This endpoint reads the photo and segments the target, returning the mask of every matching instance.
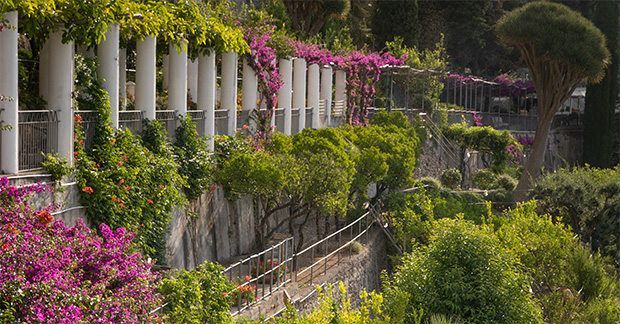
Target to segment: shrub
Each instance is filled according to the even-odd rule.
[[[489,170],[484,169],[482,170],[477,170],[471,173],[471,178],[473,182],[479,189],[484,190],[490,190],[495,189],[497,182],[497,175]]]
[[[27,202],[27,194],[35,191],[39,192],[47,190],[39,185],[22,188],[9,187],[7,178],[1,178],[0,183],[0,201],[4,202],[0,213],[0,301],[0,323],[152,323],[150,312],[160,304],[161,298],[154,292],[153,287],[157,276],[151,272],[151,263],[138,254],[131,253],[130,242],[134,235],[121,228],[114,231],[104,224],[99,225],[101,237],[89,230],[79,218],[73,228],[67,228],[62,221],[54,220],[51,207],[36,211]]]
[[[390,283],[392,290],[388,289],[385,294],[385,299],[390,301],[392,291],[402,290],[409,295],[407,312],[422,308],[424,312],[424,319],[428,320],[428,314],[440,314],[455,316],[468,323],[542,323],[542,318],[532,297],[529,293],[529,278],[520,271],[517,256],[503,246],[501,242],[490,229],[461,220],[442,219],[434,222],[429,246],[421,247],[405,257]],[[405,319],[405,324],[413,321]]]
[[[613,169],[597,169],[586,166],[568,170],[563,169],[555,173],[549,174],[542,178],[534,187],[530,193],[531,197],[537,200],[539,206],[544,213],[548,213],[570,225],[574,232],[580,235],[583,242],[591,245],[592,250],[597,251],[606,256],[617,256],[620,251],[618,240],[620,236],[620,179],[620,166]]]
[[[190,271],[183,270],[179,271],[174,270],[169,277],[163,279],[160,288],[162,293],[165,297],[163,311],[167,315],[166,322],[171,323],[207,323],[214,324],[225,323],[230,320],[229,308],[231,300],[229,296],[233,291],[234,287],[222,273],[222,267],[217,264],[207,261],[194,270]]]
[[[346,245],[348,246],[344,247],[349,250],[354,254],[360,254],[363,250],[364,248],[362,244],[357,241],[353,241]]]
[[[505,174],[504,174],[497,176],[497,182],[499,187],[506,191],[510,191],[509,192],[513,191],[517,184],[517,180],[516,180],[510,176]]]
[[[459,170],[455,169],[446,169],[441,173],[440,178],[441,184],[445,187],[452,189],[457,189],[462,180],[462,176]]]
[[[440,181],[435,178],[431,177],[423,177],[417,180],[418,184],[418,186],[422,186],[427,188],[427,190],[438,189],[442,188],[441,183]]]

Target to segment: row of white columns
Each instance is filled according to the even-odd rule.
[[[307,67],[305,59],[281,59],[279,65],[283,86],[279,93],[277,107],[283,110],[284,117],[283,132],[289,135],[304,130],[306,123],[306,106],[312,107],[311,128],[321,128],[318,108],[320,100],[325,100],[325,126],[330,124],[332,89],[332,68],[328,66],[320,67],[315,63]],[[186,49],[177,50],[176,46],[170,45],[168,60],[164,62],[164,72],[168,90],[168,108],[182,115],[187,114],[188,88],[199,110],[205,111],[204,125],[205,135],[210,135],[212,148],[212,138],[215,134],[215,111],[217,92],[216,54],[212,51],[199,55],[195,61],[188,60]],[[57,111],[58,121],[58,151],[61,156],[73,161],[73,60],[75,47],[72,43],[62,44],[62,31],[51,33],[40,54],[40,94],[48,103],[48,109]],[[0,94],[14,98],[14,101],[0,101],[0,120],[13,126],[13,130],[2,131],[0,169],[5,173],[14,174],[18,172],[18,88],[17,28],[0,31]],[[119,49],[119,24],[110,24],[104,40],[98,45],[99,75],[110,97],[111,121],[116,128],[119,123],[119,99],[126,99],[125,78],[126,51]],[[156,119],[156,37],[150,36],[137,42],[136,59],[135,105],[137,110],[144,111],[145,118]],[[221,55],[222,61],[220,107],[228,112],[227,134],[234,135],[237,124],[237,91],[238,53],[226,52]],[[242,109],[249,111],[257,109],[257,80],[254,72],[245,61],[243,67],[243,88]],[[336,101],[344,95],[344,71],[336,71]],[[17,26],[17,12],[12,12],[1,15],[13,26]],[[299,124],[297,129],[292,129],[292,108],[299,110]]]

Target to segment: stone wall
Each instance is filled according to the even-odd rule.
[[[340,266],[328,272],[327,276],[320,278],[316,282],[329,283],[333,285],[333,299],[339,301],[341,297],[338,287],[338,283],[342,281],[346,288],[347,297],[351,299],[351,307],[356,310],[361,304],[360,294],[364,289],[368,292],[381,290],[381,272],[387,268],[388,262],[386,246],[387,241],[382,231],[377,227],[372,227],[369,236],[369,240],[361,253],[341,262]],[[305,300],[303,300],[307,295],[308,289],[299,289],[298,294],[299,294],[297,301],[294,306],[301,312],[309,312],[315,307],[319,305],[318,296],[316,292]],[[311,290],[316,288],[310,287]]]

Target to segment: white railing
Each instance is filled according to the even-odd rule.
[[[41,163],[46,160],[43,154],[57,152],[57,144],[58,120],[56,111],[50,110],[31,110],[29,111],[19,111],[18,117],[19,133],[19,162],[18,167],[20,171],[24,171],[42,168]]]

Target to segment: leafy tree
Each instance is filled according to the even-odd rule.
[[[290,17],[293,28],[299,31],[304,35],[314,35],[318,33],[326,22],[333,16],[341,15],[342,16],[346,14],[350,7],[350,0],[312,0],[308,1],[288,0],[282,0],[283,3]]]
[[[531,187],[533,179],[538,177],[544,156],[547,136],[552,119],[559,106],[570,96],[579,83],[585,78],[591,81],[599,80],[603,76],[605,64],[610,52],[606,49],[604,35],[592,23],[579,14],[562,5],[549,2],[532,2],[507,14],[498,22],[497,31],[500,38],[507,43],[515,46],[519,49],[528,68],[538,96],[538,117],[537,130],[530,156],[527,161],[515,193],[515,198],[522,201],[525,197],[525,191]]]
[[[519,269],[519,260],[513,251],[504,248],[502,243],[490,228],[483,226],[477,226],[468,221],[444,218],[433,223],[429,246],[420,247],[406,256],[384,292],[386,303],[385,308],[389,315],[395,310],[389,305],[404,294],[409,296],[403,323],[416,323],[412,315],[423,309],[423,318],[427,319],[433,314],[453,315],[468,323],[542,323],[540,312],[528,291],[528,277]]]
[[[373,182],[377,182],[377,198],[386,190],[399,189],[413,184],[413,173],[418,164],[417,159],[421,153],[422,147],[419,140],[426,137],[418,133],[419,128],[411,126],[406,117],[400,112],[388,113],[380,110],[367,127],[356,127],[349,130],[346,137],[359,149],[361,159],[371,152],[377,152],[381,154],[371,153],[377,158],[372,162],[365,158],[366,163],[358,165],[358,172],[356,176],[356,183],[359,190],[363,189],[364,196],[367,185]],[[364,170],[374,170],[370,173],[364,173]],[[384,162],[387,166],[387,172],[383,171],[385,167]],[[367,177],[363,182],[361,177]],[[377,164],[372,166],[370,162]]]
[[[377,48],[382,48],[388,42],[393,41],[397,36],[403,40],[403,44],[409,47],[416,47],[417,41],[420,31],[420,25],[418,19],[418,0],[396,1],[377,0],[374,5],[375,11],[372,17],[371,25],[373,34],[375,38],[375,44]]]
[[[618,47],[618,31],[620,27],[620,3],[615,1],[597,1],[593,23],[605,34],[608,48],[611,54],[611,63],[605,71],[605,76],[601,83],[588,83],[585,103],[583,141],[583,161],[593,166],[605,168],[611,166],[611,158],[615,136],[614,114],[618,90],[618,68],[619,64]]]

